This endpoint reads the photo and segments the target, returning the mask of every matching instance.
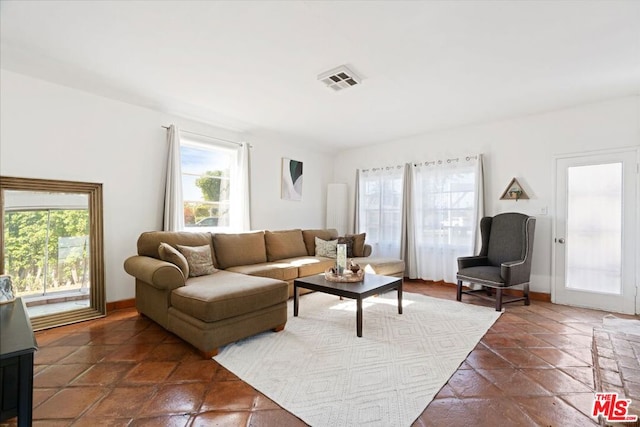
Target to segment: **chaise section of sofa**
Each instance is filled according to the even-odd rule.
[[[187,285],[176,289],[171,293],[170,306],[168,310],[168,330],[183,338],[206,354],[216,353],[218,348],[229,343],[272,329],[277,331],[283,329],[287,321],[287,310],[288,288],[285,283],[279,280],[244,275],[221,270],[215,273],[215,284],[206,276],[190,278]]]
[[[136,307],[138,311],[191,344],[208,357],[215,355],[219,347],[240,339],[269,330],[283,330],[287,320],[288,285],[286,281],[265,277],[255,277],[223,270],[197,277],[186,277],[177,265],[161,259],[158,249],[161,243],[167,243],[173,247],[184,246],[196,247],[210,245],[212,259],[216,260],[210,233],[166,232],[146,232],[138,238],[138,255],[126,259],[124,266],[126,272],[135,277],[136,295]]]

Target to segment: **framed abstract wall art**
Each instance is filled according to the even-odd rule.
[[[298,201],[302,200],[303,167],[303,162],[286,158],[282,158],[282,172],[281,199],[288,200]]]

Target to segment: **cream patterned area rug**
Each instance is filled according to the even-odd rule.
[[[397,293],[393,292],[363,300],[363,338],[356,337],[356,302],[317,292],[300,296],[299,317],[293,317],[293,302],[289,300],[289,317],[285,329],[279,333],[268,332],[225,346],[214,359],[285,409],[312,426],[409,426],[420,414],[501,314],[492,308],[482,307],[403,292],[403,315],[398,314]]]

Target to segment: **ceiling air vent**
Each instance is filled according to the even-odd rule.
[[[327,86],[335,91],[339,91],[356,85],[361,82],[361,78],[357,76],[354,72],[349,69],[344,65],[343,65],[323,73],[318,76],[318,80],[322,81]]]

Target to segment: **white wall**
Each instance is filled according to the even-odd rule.
[[[353,218],[353,195],[356,169],[402,164],[412,162],[455,157],[478,153],[484,154],[486,215],[509,211],[518,211],[537,217],[531,291],[551,293],[551,265],[554,182],[554,155],[640,145],[640,96],[632,96],[550,112],[480,125],[469,126],[421,135],[384,144],[342,152],[335,162],[335,181],[348,183],[350,188],[350,218]],[[513,177],[517,178],[532,199],[516,201],[502,201],[498,199]],[[548,208],[548,214],[542,214]]]
[[[104,196],[105,260],[107,291],[107,302],[133,298],[133,280],[122,269],[124,259],[135,252],[135,243],[140,232],[161,228],[166,131],[159,126],[173,123],[193,131],[232,140],[245,140],[253,144],[252,155],[251,196],[253,229],[271,229],[324,227],[326,190],[328,182],[344,182],[349,185],[350,201],[349,221],[353,216],[353,188],[356,169],[459,156],[474,153],[483,153],[485,157],[486,213],[490,215],[514,209],[538,217],[531,290],[550,293],[551,252],[553,207],[553,155],[640,145],[640,97],[634,96],[503,121],[436,132],[374,146],[346,151],[334,157],[312,149],[303,141],[262,130],[255,130],[244,135],[83,92],[2,70],[0,77],[0,174],[10,176],[103,182]],[[303,201],[295,202],[280,200],[281,157],[304,161]],[[497,200],[515,175],[532,198],[516,202]],[[539,214],[544,207],[549,209],[549,215]]]
[[[173,123],[188,130],[231,140],[247,140],[253,145],[251,182],[252,229],[276,229],[300,227],[323,228],[325,219],[325,190],[332,177],[333,160],[329,155],[304,148],[304,141],[294,141],[265,131],[257,131],[244,135],[148,109],[109,99],[2,70],[0,76],[0,175],[10,176],[97,182],[103,184],[104,222],[104,241],[107,302],[132,298],[134,294],[133,278],[125,273],[122,266],[125,258],[135,253],[137,238],[142,231],[161,229],[166,148],[165,131],[161,126]],[[304,162],[303,202],[289,202],[280,199],[281,157],[289,157]]]
[[[252,175],[251,185],[252,205],[252,229],[258,229],[324,228],[326,215],[326,189],[333,176],[333,156],[311,150],[298,139],[263,131],[248,134],[245,139],[253,144],[251,165]],[[281,199],[281,166],[283,157],[303,162],[303,185],[301,201],[290,201]]]

